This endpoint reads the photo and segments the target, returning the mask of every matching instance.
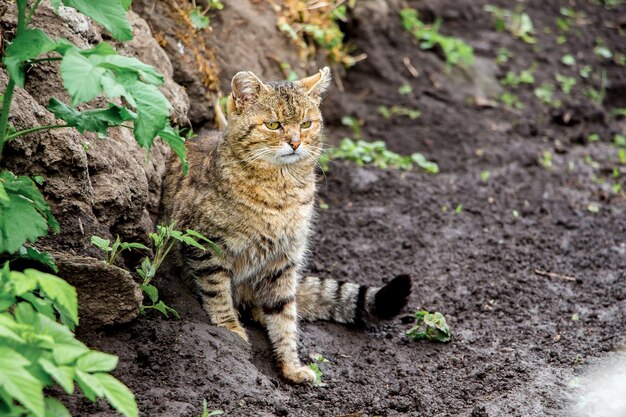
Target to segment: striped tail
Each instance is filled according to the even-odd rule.
[[[411,278],[407,275],[399,275],[381,288],[361,285],[328,279],[324,279],[316,277],[304,277],[299,284],[297,295],[298,313],[301,319],[310,321],[317,320],[330,320],[341,323],[362,323],[372,319],[389,319],[399,314],[407,303],[411,290]]]

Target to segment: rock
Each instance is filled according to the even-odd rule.
[[[59,269],[58,275],[75,287],[78,293],[79,307],[79,315],[82,326],[96,327],[108,325],[127,323],[138,316],[143,298],[142,292],[139,286],[133,279],[132,275],[127,271],[94,258],[63,253],[55,253],[55,260]]]

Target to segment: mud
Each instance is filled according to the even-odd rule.
[[[362,330],[329,323],[302,323],[300,355],[323,354],[330,362],[321,365],[325,387],[293,386],[280,379],[272,364],[270,348],[262,330],[249,324],[250,347],[235,335],[209,325],[195,298],[176,281],[175,272],[163,273],[157,283],[165,300],[182,313],[181,322],[145,316],[126,326],[97,331],[79,330],[79,336],[92,346],[120,356],[120,366],[114,373],[136,393],[143,416],[200,416],[202,400],[232,416],[479,416],[571,416],[582,392],[575,390],[577,378],[624,346],[626,315],[626,231],[624,194],[611,189],[625,174],[610,138],[626,129],[624,120],[610,114],[610,108],[623,106],[623,67],[592,54],[596,36],[601,36],[612,51],[626,53],[626,42],[614,26],[626,13],[624,6],[608,11],[590,2],[571,1],[566,4],[587,14],[587,22],[573,29],[564,45],[555,44],[554,21],[565,1],[529,1],[524,4],[535,25],[539,41],[534,47],[492,30],[491,16],[482,11],[484,1],[462,0],[439,2],[408,2],[427,16],[443,16],[443,31],[472,43],[478,56],[492,61],[499,47],[506,46],[515,54],[508,64],[495,69],[494,77],[502,77],[510,68],[517,72],[538,61],[537,85],[558,73],[577,77],[578,84],[571,96],[558,95],[563,101],[562,109],[549,109],[534,98],[531,86],[514,90],[526,104],[525,110],[482,107],[459,95],[456,84],[477,92],[475,78],[446,74],[436,53],[419,51],[397,20],[398,3],[373,2],[356,11],[347,25],[348,39],[370,57],[343,76],[344,93],[332,92],[325,107],[330,142],[334,144],[348,131],[338,122],[346,113],[364,119],[364,138],[385,140],[393,151],[406,154],[418,151],[440,164],[441,174],[360,168],[349,162],[334,162],[319,184],[320,198],[329,208],[320,211],[309,264],[310,273],[374,285],[402,272],[414,277],[414,291],[405,313],[390,322]],[[411,327],[411,312],[421,308],[445,313],[454,337],[448,344],[409,341],[403,334]],[[376,111],[380,104],[417,107],[424,113],[417,121],[401,118],[385,120]],[[66,398],[75,415],[113,416],[107,405]],[[607,94],[602,106],[591,104],[582,91],[591,86],[599,88],[602,67],[607,71]],[[576,70],[587,63],[595,68],[589,82],[578,78]],[[571,68],[559,63],[565,53],[575,54],[579,66]],[[410,82],[414,92],[404,97],[396,92],[401,83]],[[420,74],[415,79],[403,63],[405,55]],[[546,150],[552,155],[550,169],[539,163]],[[591,132],[601,136],[597,143],[586,140]],[[514,8],[503,0],[492,3]],[[620,178],[611,176],[616,167]]]

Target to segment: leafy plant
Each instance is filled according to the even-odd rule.
[[[551,169],[553,166],[553,159],[552,154],[549,150],[545,150],[542,154],[539,160],[539,162],[541,166],[547,169]]]
[[[0,272],[0,416],[69,416],[69,412],[61,402],[45,395],[44,389],[58,384],[68,395],[74,393],[76,383],[87,398],[93,402],[98,398],[104,398],[118,411],[128,417],[139,416],[133,394],[120,382],[108,373],[116,367],[118,360],[116,356],[91,350],[75,338],[70,328],[78,324],[77,296],[75,289],[61,278],[32,269],[27,269],[22,272],[10,270],[7,262]]]
[[[400,11],[400,15],[404,29],[410,32],[419,43],[420,48],[426,50],[432,49],[436,46],[440,47],[444,54],[446,61],[446,69],[449,71],[453,66],[460,65],[471,65],[474,61],[474,55],[472,47],[460,39],[443,35],[438,32],[443,21],[439,18],[431,25],[427,25],[419,19],[417,10],[410,8],[405,8]]]
[[[318,3],[314,8],[305,0],[289,0],[285,1],[272,3],[277,14],[277,27],[282,32],[296,45],[299,51],[301,61],[305,62],[314,57],[317,50],[322,50],[326,53],[328,61],[332,64],[341,64],[347,68],[366,58],[366,54],[352,55],[353,48],[344,42],[345,36],[340,27],[340,22],[346,21],[348,10],[354,6],[355,0],[344,1],[336,0]]]
[[[203,412],[201,416],[202,417],[210,417],[224,414],[224,410],[215,410],[209,411],[208,408],[206,399],[204,399],[203,402]]]
[[[535,80],[534,75],[537,67],[535,63],[529,68],[521,71],[518,75],[511,71],[507,73],[504,79],[502,79],[501,83],[506,86],[513,86],[515,87],[521,84],[534,84]]]
[[[310,369],[312,369],[315,375],[315,379],[312,386],[321,387],[326,386],[326,384],[322,382],[323,373],[318,364],[325,363],[329,363],[329,361],[320,354],[312,356],[313,362],[308,365]]]
[[[556,79],[560,86],[564,94],[570,94],[571,90],[575,86],[577,82],[575,78],[562,75],[557,73],[556,75]]]
[[[439,167],[435,162],[429,161],[420,153],[414,153],[408,156],[402,156],[394,152],[388,150],[385,143],[381,141],[368,142],[363,140],[357,140],[356,142],[349,138],[344,138],[341,142],[338,148],[329,150],[326,154],[329,159],[344,159],[352,161],[361,166],[368,164],[372,164],[383,169],[392,168],[406,170],[411,170],[416,165],[430,173],[435,174],[439,172]]]
[[[414,313],[416,321],[413,327],[406,332],[407,336],[414,340],[429,340],[441,342],[448,342],[451,338],[451,334],[448,325],[444,316],[440,312],[431,313],[425,310],[421,310]]]
[[[538,87],[534,91],[534,95],[545,104],[551,107],[560,107],[562,102],[554,97],[555,90],[554,85],[546,82],[544,82]]]
[[[206,248],[197,241],[202,241],[210,247],[215,253],[220,254],[221,250],[217,245],[198,232],[188,229],[184,232],[175,229],[175,223],[167,226],[158,225],[156,233],[150,233],[149,236],[153,242],[154,250],[154,258],[145,257],[137,271],[143,280],[141,286],[142,290],[148,295],[152,305],[142,305],[141,312],[151,309],[157,310],[167,318],[171,314],[177,318],[180,318],[177,312],[159,299],[158,289],[151,283],[162,263],[173,248],[177,242],[192,246],[205,252]]]
[[[167,142],[181,159],[186,170],[186,153],[183,139],[168,123],[171,105],[157,87],[164,82],[163,76],[152,67],[143,63],[135,58],[119,55],[112,46],[103,42],[90,49],[79,49],[64,37],[53,40],[40,29],[28,29],[28,23],[40,1],[35,2],[29,11],[26,0],[18,0],[18,23],[15,37],[6,50],[3,61],[9,74],[9,80],[3,94],[3,104],[0,116],[0,154],[5,143],[14,138],[43,130],[73,127],[81,132],[92,131],[103,137],[110,127],[120,126],[132,129],[138,144],[149,150],[157,135]],[[18,86],[23,88],[25,84],[25,69],[35,63],[48,60],[60,60],[60,74],[73,106],[90,101],[102,95],[108,98],[123,98],[128,106],[119,106],[111,103],[105,108],[81,112],[52,98],[48,106],[49,110],[66,123],[46,126],[37,126],[17,131],[7,125],[14,89]],[[91,0],[62,0],[63,4],[75,8],[104,26],[116,40],[127,40],[132,38],[131,27],[125,15],[125,9],[120,1],[106,2]],[[39,58],[42,55],[51,53],[58,56]],[[57,0],[52,2],[56,9],[61,2]],[[125,122],[132,122],[133,126],[126,125]],[[125,7],[131,2],[124,2]],[[127,108],[135,109],[136,113]]]
[[[507,30],[515,37],[527,43],[532,44],[536,43],[537,39],[533,35],[534,30],[532,21],[529,15],[520,9],[513,11],[492,5],[485,5],[484,10],[492,15],[496,31],[501,32]]]
[[[576,60],[574,56],[570,54],[565,54],[561,59],[561,63],[562,63],[567,66],[573,66],[576,64]]]
[[[224,6],[219,0],[209,0],[207,5],[203,11],[198,5],[197,7],[195,0],[192,0],[192,8],[188,11],[188,15],[190,20],[193,27],[197,29],[207,29],[210,25],[210,19],[207,15],[208,12],[213,9],[218,10],[222,10]]]
[[[340,119],[343,125],[348,127],[352,130],[353,136],[357,139],[362,139],[362,131],[363,121],[359,119],[352,116],[344,116]]]
[[[116,239],[112,245],[111,244],[110,240],[102,238],[98,236],[91,236],[91,243],[108,254],[106,259],[106,263],[112,265],[120,253],[125,250],[138,249],[149,250],[149,248],[144,245],[140,243],[132,242],[121,242],[119,236],[116,237]]]
[[[581,78],[588,79],[591,74],[593,69],[590,65],[586,65],[582,67],[581,67],[579,71],[579,76],[580,74]]]
[[[407,117],[413,121],[421,116],[421,112],[418,110],[396,105],[389,107],[382,105],[378,107],[378,113],[386,119],[389,119],[396,116],[402,116]]]
[[[407,95],[411,94],[413,90],[410,84],[406,83],[403,83],[398,89],[398,93],[401,95]]]
[[[504,47],[500,47],[497,52],[496,61],[496,63],[501,65],[507,63],[512,56],[512,54],[508,49]]]
[[[506,91],[501,94],[500,99],[503,104],[508,107],[511,108],[519,110],[524,109],[524,105],[520,100],[518,96],[510,92]]]

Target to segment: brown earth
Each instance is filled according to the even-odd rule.
[[[332,90],[325,105],[329,141],[334,144],[348,131],[339,122],[347,114],[364,120],[364,138],[385,140],[391,149],[404,155],[419,151],[441,165],[440,175],[362,167],[346,162],[334,162],[320,182],[320,199],[330,207],[320,211],[308,272],[374,285],[404,271],[414,277],[414,292],[403,316],[381,325],[360,330],[329,323],[302,323],[300,356],[321,353],[331,362],[321,365],[326,387],[293,386],[280,379],[272,365],[270,347],[261,329],[249,324],[250,347],[235,335],[209,325],[195,298],[177,282],[175,270],[164,271],[157,283],[165,300],[181,313],[182,321],[167,321],[155,316],[142,317],[127,325],[97,330],[79,329],[79,336],[93,347],[121,356],[116,375],[136,393],[143,416],[200,416],[202,401],[233,416],[333,416],[350,414],[368,416],[570,416],[584,392],[576,389],[576,379],[623,348],[626,325],[626,230],[624,193],[612,190],[626,173],[610,140],[617,133],[626,134],[624,119],[610,114],[612,108],[625,106],[625,67],[592,54],[598,35],[613,52],[626,53],[626,42],[618,29],[626,20],[626,5],[608,11],[590,1],[531,0],[523,3],[535,26],[539,43],[530,46],[506,33],[494,33],[490,15],[483,11],[484,0],[410,1],[426,17],[443,17],[442,31],[472,43],[479,58],[476,71],[446,73],[438,54],[419,50],[401,26],[397,15],[401,2],[361,1],[345,26],[350,41],[369,57],[343,75],[344,94]],[[537,61],[536,85],[514,89],[526,107],[520,111],[474,105],[473,95],[486,99],[500,89],[492,77],[527,68]],[[409,341],[404,334],[411,325],[410,312],[422,308],[446,314],[454,337],[448,344]],[[577,77],[572,95],[556,94],[563,102],[561,109],[551,109],[535,98],[531,90],[544,81],[554,82],[555,73]],[[555,19],[562,5],[587,14],[573,27],[564,45],[557,45]],[[104,416],[115,415],[103,401],[93,405],[77,398],[63,398],[75,415]],[[424,113],[416,122],[405,118],[382,119],[376,111],[380,104],[416,107]],[[593,104],[582,92],[590,86],[601,89],[601,69],[606,71],[606,97],[602,105]],[[514,54],[508,64],[498,67],[490,63],[503,45]],[[576,73],[586,63],[594,67],[590,80],[582,80]],[[576,67],[563,66],[559,59],[568,52],[576,56]],[[401,96],[396,90],[405,81],[412,85],[412,94]],[[551,169],[539,164],[545,151],[553,157]],[[403,62],[406,56],[420,74],[415,79]],[[597,133],[601,140],[589,143],[588,134]],[[500,0],[492,2],[513,9],[513,3]],[[554,276],[537,275],[537,269],[558,274]],[[489,180],[481,180],[481,172],[489,170]],[[621,178],[612,178],[614,167]]]

